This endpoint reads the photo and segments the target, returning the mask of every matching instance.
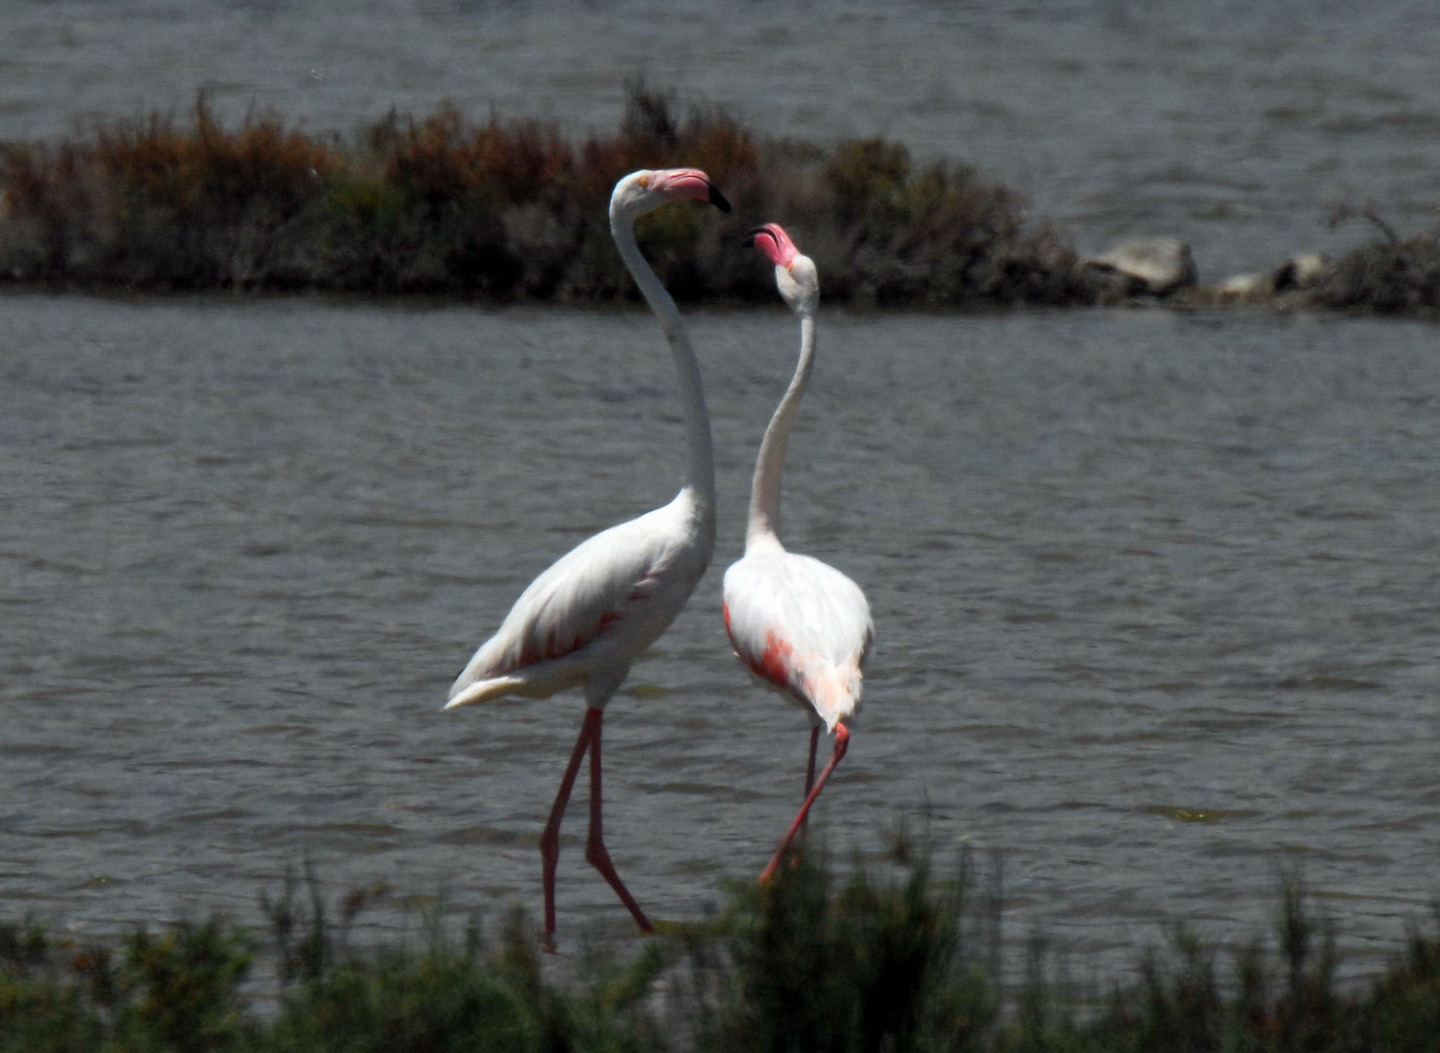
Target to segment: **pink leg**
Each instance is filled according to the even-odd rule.
[[[598,870],[616,893],[643,932],[653,932],[653,927],[623,883],[615,870],[603,841],[601,735],[602,709],[592,709],[587,712],[587,725],[593,720],[593,731],[590,755],[591,759],[590,822],[586,853],[586,860]]]
[[[601,710],[589,709],[587,713],[540,840],[544,902],[544,945],[547,950],[553,950],[556,921],[555,912],[555,881],[559,852],[559,828],[575,782],[582,759],[596,737]]]
[[[804,801],[798,814],[782,841],[773,858],[762,873],[759,881],[763,884],[768,882],[789,848],[797,833],[802,829],[811,807],[823,789],[831,774],[847,751],[849,734],[848,730],[842,723],[835,726],[835,741],[832,756]]]

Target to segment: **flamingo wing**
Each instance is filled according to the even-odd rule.
[[[863,668],[873,642],[874,630],[867,600],[859,586],[841,572],[812,557],[785,552],[748,555],[727,569],[723,589],[726,628],[737,655],[758,678],[798,703],[812,708],[829,729],[859,706]]]
[[[683,604],[704,570],[682,538],[673,528],[669,505],[589,538],[546,569],[522,593],[496,633],[478,649],[452,687],[447,708],[509,694],[546,695],[587,678],[602,665],[623,679],[624,669],[658,637]]]

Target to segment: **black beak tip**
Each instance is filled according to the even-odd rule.
[[[730,213],[732,208],[729,202],[717,187],[712,184],[709,188],[709,199],[710,203],[725,213]]]

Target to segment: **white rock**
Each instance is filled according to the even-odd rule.
[[[1131,279],[1131,292],[1163,296],[1196,283],[1197,274],[1190,246],[1177,238],[1158,237],[1128,241],[1115,246],[1101,255],[1084,261],[1090,266],[1120,273]]]

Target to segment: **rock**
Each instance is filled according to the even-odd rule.
[[[1121,273],[1130,279],[1131,293],[1163,296],[1196,283],[1197,273],[1189,245],[1176,238],[1158,237],[1128,241],[1115,246],[1103,254],[1084,261],[1091,267]]]
[[[1293,255],[1273,272],[1272,279],[1274,291],[1304,290],[1311,288],[1318,284],[1332,266],[1332,260],[1325,254],[1312,252]]]
[[[1219,283],[1214,289],[1214,296],[1221,301],[1239,301],[1243,302],[1265,300],[1273,296],[1276,286],[1272,274],[1237,274]]]

